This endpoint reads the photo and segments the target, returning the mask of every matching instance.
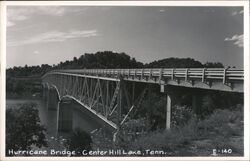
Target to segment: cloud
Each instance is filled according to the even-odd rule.
[[[228,37],[223,40],[226,41],[230,41],[234,42],[234,45],[237,45],[239,47],[243,47],[244,43],[243,34],[240,35],[236,34],[231,37]]]
[[[215,13],[215,9],[213,8],[204,8],[203,12],[206,13]]]
[[[165,12],[165,9],[160,9],[159,12]]]
[[[241,11],[234,11],[232,14],[233,16],[238,15],[240,15],[244,13],[244,10],[239,10]]]
[[[25,16],[28,15],[28,10],[24,9],[11,9],[7,8],[7,27],[10,27],[16,25],[17,20],[18,21],[22,21],[27,19],[29,17]]]
[[[15,25],[16,24],[10,21],[7,21],[7,27],[10,27]]]
[[[238,12],[240,13],[238,14],[243,14],[244,12],[244,10],[242,10]]]
[[[24,7],[16,6],[14,7],[8,7],[7,9],[7,28],[8,27],[14,26],[18,21],[23,21],[29,19],[34,15],[36,14],[38,15],[51,16],[56,17],[65,15],[65,14],[70,12],[75,13],[80,13],[86,10],[86,8],[74,8],[58,6],[34,6]],[[10,25],[8,25],[8,24],[12,24]]]
[[[40,12],[40,14],[54,16],[63,16],[66,12],[66,11],[65,7],[53,6],[46,7],[42,6],[38,7],[37,8],[38,12]]]
[[[36,50],[37,51],[32,52],[35,54],[39,54],[40,52]]]
[[[53,42],[62,42],[68,40],[68,39],[83,38],[98,36],[97,30],[71,30],[73,31],[66,32],[54,31],[42,33],[30,38],[22,40],[14,41],[7,41],[7,46],[19,46],[23,45],[40,43]]]

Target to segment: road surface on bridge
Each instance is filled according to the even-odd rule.
[[[88,69],[58,70],[52,71],[46,74],[54,74],[69,75],[79,77],[96,77],[100,79],[118,79],[122,78],[124,80],[129,81],[133,81],[145,83],[154,83],[162,85],[170,85],[187,87],[192,88],[197,88],[217,90],[233,92],[244,92],[243,86],[244,78],[244,70],[240,69],[228,68],[230,69],[222,68],[171,68],[173,69],[167,68],[153,68],[149,69],[147,68],[145,69]]]

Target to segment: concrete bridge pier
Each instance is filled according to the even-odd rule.
[[[166,130],[169,130],[171,127],[171,117],[172,101],[172,95],[169,91],[169,93],[165,92],[167,102],[166,100],[166,107],[165,105],[166,111]],[[194,113],[198,115],[201,114],[202,110],[202,99],[204,97],[200,94],[195,94],[193,95],[192,96],[192,108],[194,112]]]
[[[166,98],[167,102],[166,103],[166,108],[165,106],[166,110],[166,130],[170,130],[171,126],[171,113],[172,103],[171,94],[170,90],[167,90],[165,85],[160,85],[160,91],[161,93],[165,93],[166,94]]]
[[[58,107],[59,97],[55,89],[51,87],[50,86],[47,92],[46,91],[47,95],[46,98],[45,97],[47,109],[50,110],[57,110]]]
[[[172,87],[164,86],[166,85],[161,85],[160,88],[161,93],[164,93],[166,97],[166,107],[165,105],[166,111],[166,130],[169,130],[171,127],[171,114],[172,104],[173,100],[172,99],[175,94],[175,92],[181,92],[177,90],[184,90],[182,89],[173,89]],[[192,94],[192,108],[194,113],[198,115],[200,115],[202,111],[202,105],[203,97],[204,93],[200,90],[198,89],[194,91],[193,89]]]
[[[57,130],[59,132],[71,132],[73,128],[72,129],[73,125],[73,109],[70,107],[72,103],[72,100],[61,100],[59,103],[58,117]]]
[[[43,84],[42,87],[43,85],[42,93],[42,97],[44,101],[47,101],[48,93],[48,88],[47,84]]]
[[[170,94],[166,94],[167,101],[166,108],[166,130],[170,130],[171,126],[171,111],[172,105],[171,98]]]

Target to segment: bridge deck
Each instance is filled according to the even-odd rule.
[[[127,81],[131,81],[147,83],[156,83],[162,85],[168,85],[181,86],[193,88],[198,88],[218,90],[236,92],[243,92],[244,76],[244,70],[231,68],[227,69],[223,68],[177,68],[173,69],[167,68],[153,68],[149,69],[148,68],[144,69],[84,69],[62,70],[56,70],[47,74],[63,74],[75,76],[88,77],[94,77],[100,79],[105,79],[109,80],[117,81],[121,78]]]

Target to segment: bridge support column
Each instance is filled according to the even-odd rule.
[[[171,88],[170,88],[165,85],[161,84],[160,87],[160,92],[166,94],[166,101],[167,99],[166,108],[166,130],[170,130],[171,126],[171,110],[172,106],[171,93],[172,95],[171,90],[172,92]]]
[[[45,90],[45,86],[46,85],[42,84],[42,99],[45,99],[46,95],[45,92],[46,88]]]
[[[73,122],[73,111],[71,107],[70,108],[71,104],[71,100],[67,100],[67,101],[64,100],[59,103],[59,112],[58,116],[59,114],[58,123],[58,131],[64,132],[68,132],[72,130]]]
[[[167,96],[165,97],[167,97],[166,112],[166,130],[169,130],[171,126],[171,106],[172,106],[171,102],[171,98],[169,94],[167,94]]]
[[[43,84],[43,92],[42,90],[43,94],[42,92],[43,96],[44,101],[47,101],[48,99],[48,88],[46,84]]]
[[[171,89],[166,87],[165,85],[160,85],[160,91],[161,93],[165,93],[166,95],[166,102],[167,100],[166,105],[166,130],[170,130],[171,126],[171,113],[172,103],[171,96],[172,92],[171,94]]]
[[[57,110],[58,104],[58,100],[59,102],[58,98],[57,93],[54,89],[48,89],[47,98],[47,106],[48,110]]]

